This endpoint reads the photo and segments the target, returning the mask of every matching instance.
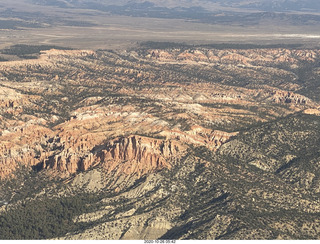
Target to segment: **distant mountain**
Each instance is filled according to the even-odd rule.
[[[317,0],[279,0],[269,1],[263,0],[265,1],[255,1],[251,3],[247,4],[241,4],[241,7],[246,8],[259,10],[266,11],[319,11],[320,9],[320,2]],[[238,1],[231,1],[234,2],[240,2]],[[242,2],[246,2],[244,1],[239,1]]]
[[[138,6],[144,8],[162,7],[169,8],[173,8],[182,7],[187,8],[194,7],[198,7],[211,10],[218,9],[222,7],[234,8],[251,9],[262,11],[320,11],[320,2],[317,0],[270,0],[255,0],[251,1],[239,0],[204,0],[194,1],[180,0],[176,1],[166,0],[151,0],[147,1],[143,0],[133,0],[135,1],[128,0],[112,1],[108,0],[104,1],[100,0],[28,0],[31,2],[37,4],[62,7],[65,8],[79,8],[100,9],[109,6]]]
[[[221,24],[241,26],[248,26],[257,25],[266,21],[276,22],[277,24],[302,25],[311,25],[318,24],[320,20],[319,16],[313,14],[320,10],[320,2],[313,0],[300,1],[294,0],[276,0],[272,1],[260,0],[247,1],[241,0],[229,0],[225,1],[217,0],[205,0],[193,1],[181,0],[177,1],[163,0],[151,0],[147,1],[143,0],[134,0],[136,1],[124,0],[119,1],[85,0],[28,0],[35,4],[39,5],[54,6],[65,8],[96,10],[110,13],[114,15],[155,18],[180,19],[185,19],[194,20],[198,22],[213,24]]]

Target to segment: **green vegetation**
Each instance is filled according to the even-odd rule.
[[[5,58],[0,56],[0,62],[7,61],[9,60]]]
[[[81,214],[82,213],[92,211],[96,209],[94,206],[97,200],[97,196],[86,194],[79,194],[75,196],[51,199],[29,200],[24,200],[21,204],[21,206],[14,207],[0,214],[0,239],[19,239],[23,240],[30,239],[48,239],[58,237],[82,228],[82,225],[74,223],[73,218]]]
[[[0,53],[10,55],[15,55],[21,58],[32,59],[32,58],[36,58],[38,57],[33,55],[35,54],[39,55],[41,50],[42,51],[52,49],[69,50],[71,49],[66,47],[62,47],[51,45],[30,45],[18,44],[2,50],[1,49]]]
[[[0,181],[0,200],[4,200],[10,202],[5,211],[0,212],[0,239],[7,240],[19,239],[23,240],[30,239],[48,239],[58,237],[77,230],[83,228],[83,224],[77,224],[73,221],[75,217],[83,213],[94,211],[99,207],[97,203],[100,199],[100,195],[81,192],[75,192],[71,195],[63,197],[56,197],[55,193],[59,191],[66,185],[58,179],[48,178],[48,176],[40,173],[33,169],[22,166],[16,171],[16,178]]]

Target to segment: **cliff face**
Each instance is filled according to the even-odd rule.
[[[302,104],[306,104],[312,101],[308,98],[304,96],[290,92],[280,91],[275,91],[271,93],[272,95],[272,101],[276,102],[277,103],[289,103]]]
[[[6,129],[1,131],[0,158],[0,178],[13,176],[16,169],[21,166],[35,166],[48,155],[42,151],[41,143],[45,143],[45,137],[53,132],[43,125],[44,121],[40,119],[35,119],[34,117],[30,117],[26,116],[26,119],[30,119],[27,123],[23,122],[18,123],[11,121],[7,121],[9,125]]]
[[[77,172],[86,170],[99,164],[106,168],[107,172],[112,172],[118,175],[123,174],[137,174],[138,177],[145,174],[155,172],[165,168],[171,168],[172,164],[182,156],[185,154],[186,147],[175,141],[167,141],[133,135],[133,136],[117,138],[110,141],[105,145],[101,145],[91,150],[83,150],[83,146],[80,145],[81,150],[74,150],[70,147],[58,154],[53,155],[43,160],[43,168],[54,170],[63,175],[68,176]]]
[[[109,172],[116,170],[118,175],[122,172],[129,174],[136,173],[141,176],[141,175],[154,172],[164,168],[171,168],[173,163],[178,159],[185,154],[186,147],[175,141],[168,141],[160,140],[138,136],[131,136],[126,138],[118,138],[109,142],[106,146],[106,149],[102,150],[100,155],[102,161]]]

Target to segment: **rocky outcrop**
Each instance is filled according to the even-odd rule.
[[[100,162],[96,155],[91,152],[95,146],[101,142],[98,137],[93,137],[95,136],[91,134],[83,135],[84,131],[76,131],[72,133],[68,131],[62,131],[57,135],[47,139],[46,144],[45,150],[47,151],[49,156],[42,160],[41,165],[42,169],[49,169],[63,176],[68,176],[75,173],[79,171],[84,171],[96,165]]]
[[[165,131],[161,132],[161,135],[171,139],[177,140],[188,144],[192,144],[196,146],[204,146],[210,149],[211,150],[215,151],[220,148],[223,144],[230,140],[230,138],[237,135],[238,133],[236,132],[230,133],[222,131],[217,130],[213,130],[213,131],[197,125],[198,126],[192,126],[190,130],[184,132],[180,130],[176,129],[177,130]]]
[[[18,92],[16,90],[1,86],[0,89],[0,113],[4,113],[12,115],[17,115],[23,113],[23,106],[30,106],[31,102],[36,96],[25,95]]]
[[[186,62],[186,63],[191,62],[197,63],[198,62],[203,62],[219,64],[239,64],[248,66],[253,65],[259,65],[265,63],[271,64],[269,63],[277,64],[282,63],[297,64],[305,61],[314,62],[319,56],[319,50],[292,50],[280,48],[270,49],[227,49],[223,50],[215,49],[208,49],[203,48],[199,49],[177,49],[161,50],[155,49],[149,50],[149,52],[146,56],[146,58],[156,60],[162,62],[171,62],[175,61]]]
[[[175,141],[166,141],[134,135],[129,137],[122,137],[111,141],[106,145],[106,149],[102,150],[100,156],[102,161],[109,172],[116,170],[118,173],[123,172],[129,174],[137,173],[139,175],[154,172],[164,168],[171,168],[173,162],[183,155],[185,152],[186,147]]]
[[[80,153],[80,151],[75,151],[70,149],[64,150],[60,153],[49,157],[48,159],[44,160],[43,168],[53,170],[59,172],[64,176],[68,176],[79,171],[84,171],[101,163],[109,172],[115,171],[117,175],[122,173],[129,174],[136,174],[140,176],[144,174],[154,172],[166,168],[171,168],[173,163],[181,157],[185,152],[186,147],[175,141],[166,141],[134,135],[127,137],[120,137],[110,141],[105,145],[93,150],[94,153],[90,152],[85,155]]]
[[[306,114],[308,114],[320,116],[320,108],[316,109],[307,109],[303,112]]]
[[[293,103],[294,104],[307,104],[311,102],[312,101],[308,98],[302,95],[291,92],[285,91],[276,90],[278,91],[272,91],[270,95],[272,96],[271,99],[273,102],[280,103],[285,103],[289,104]]]
[[[3,178],[13,176],[13,172],[18,168],[22,166],[34,166],[41,162],[48,155],[42,150],[41,143],[45,141],[44,136],[51,133],[51,130],[43,126],[44,121],[40,119],[36,119],[32,120],[26,116],[29,120],[27,123],[20,121],[20,123],[12,123],[12,120],[7,123],[12,125],[8,127],[4,130],[0,130],[0,178]]]

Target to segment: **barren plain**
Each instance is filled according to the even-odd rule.
[[[266,10],[262,7],[252,8],[233,3],[225,3],[221,1],[181,1],[177,2],[167,1],[157,1],[153,2],[139,1],[132,2],[126,1],[115,3],[111,1],[69,1],[52,1],[18,0],[14,2],[4,0],[0,6],[0,27],[2,31],[0,35],[0,47],[4,48],[16,44],[25,44],[54,45],[84,49],[118,49],[136,46],[137,42],[150,41],[178,42],[182,43],[195,44],[229,43],[272,44],[284,43],[291,44],[302,43],[307,46],[319,46],[320,35],[319,26],[320,17],[317,9],[307,11],[306,9],[288,11]],[[317,4],[309,3],[316,8]]]

